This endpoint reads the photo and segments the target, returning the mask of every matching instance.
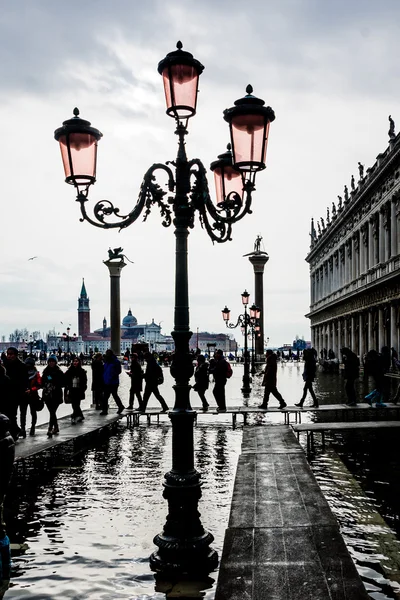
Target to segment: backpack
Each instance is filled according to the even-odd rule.
[[[226,378],[228,379],[232,377],[233,373],[232,368],[229,362],[226,362],[227,366],[226,371]]]

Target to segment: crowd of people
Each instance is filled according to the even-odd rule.
[[[34,436],[36,432],[37,415],[46,405],[49,415],[47,435],[50,438],[60,433],[57,412],[62,403],[71,405],[71,424],[81,423],[85,418],[81,408],[81,402],[85,399],[88,383],[87,370],[83,367],[81,357],[72,356],[72,362],[64,372],[60,367],[57,355],[51,353],[47,358],[46,365],[41,375],[36,366],[35,356],[28,356],[23,360],[19,357],[18,348],[10,347],[1,355],[2,363],[0,367],[0,413],[8,418],[10,432],[15,441],[19,438],[26,438],[27,434]],[[161,412],[167,412],[169,408],[159,389],[164,380],[163,370],[159,364],[166,365],[165,358],[146,351],[141,357],[136,352],[129,355],[130,363],[127,372],[131,380],[128,409],[145,412],[149,400],[152,395],[158,400],[161,406]],[[91,390],[94,404],[102,416],[108,414],[110,396],[114,399],[119,415],[126,409],[118,393],[122,368],[121,362],[110,348],[104,355],[97,353],[93,355],[90,366],[92,373]],[[226,411],[225,387],[227,380],[232,374],[232,370],[221,349],[217,350],[208,363],[202,354],[196,353],[196,367],[194,373],[195,382],[194,389],[200,397],[204,412],[209,406],[204,394],[209,386],[210,374],[214,380],[213,394],[219,411]],[[30,413],[30,428],[26,429],[28,408]]]

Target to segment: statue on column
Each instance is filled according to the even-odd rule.
[[[123,249],[124,248],[120,247],[118,248],[114,248],[113,251],[110,247],[108,251],[108,256],[109,256],[108,260],[123,260],[125,257],[128,262],[129,262],[133,264],[133,261],[129,261],[131,260],[124,254],[123,253]]]
[[[258,253],[261,252],[261,243],[263,238],[259,235],[257,235],[254,245],[254,252]]]
[[[395,130],[395,123],[390,114],[388,118],[389,122],[389,128],[388,135],[390,140],[394,139],[396,137]]]

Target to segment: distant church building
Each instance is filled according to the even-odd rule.
[[[161,333],[161,326],[156,324],[153,318],[151,323],[139,324],[135,316],[134,317],[129,307],[128,314],[122,319],[121,330],[121,354],[131,347],[132,343],[143,342],[148,342],[150,350],[172,350],[173,341],[170,336],[163,336]],[[111,328],[107,326],[107,321],[104,316],[102,327],[92,332],[90,330],[90,307],[84,280],[83,281],[80,297],[78,299],[78,333],[82,338],[87,353],[90,349],[94,350],[96,347],[101,353],[110,347],[111,339]]]
[[[364,166],[358,162],[358,182],[351,176],[350,191],[345,185],[343,196],[338,196],[338,203],[327,210],[326,219],[320,218],[316,229],[313,220],[311,224],[311,247],[306,259],[310,266],[311,301],[310,311],[306,316],[311,320],[312,344],[319,351],[332,349],[338,357],[341,347],[348,347],[362,357],[369,349],[381,350],[384,345],[399,351],[400,299],[400,135],[395,134],[393,120],[389,117],[389,144],[385,151],[377,156],[375,164],[364,172]]]
[[[82,337],[90,333],[90,315],[89,298],[88,298],[85,286],[84,279],[83,279],[81,291],[80,296],[78,299],[78,335]]]

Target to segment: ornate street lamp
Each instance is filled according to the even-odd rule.
[[[235,102],[235,106],[223,113],[230,126],[233,155],[224,158],[224,164],[212,165],[219,186],[216,205],[212,202],[209,192],[205,167],[199,159],[187,159],[185,145],[189,117],[196,115],[198,80],[204,68],[191,54],[182,50],[182,44],[178,41],[177,50],[168,54],[157,66],[163,80],[168,114],[175,119],[178,142],[178,152],[175,162],[153,164],[144,175],[136,205],[126,216],[108,200],[101,200],[94,205],[94,218],[88,216],[86,209],[90,187],[96,180],[97,143],[103,135],[87,121],[80,119],[78,109],[74,110],[74,117],[66,121],[55,132],[55,138],[60,144],[66,178],[66,182],[75,186],[83,220],[102,228],[125,228],[138,219],[142,212],[145,221],[154,205],[159,208],[165,227],[174,224],[176,241],[175,310],[173,338],[175,343],[175,352],[170,371],[175,380],[175,406],[169,414],[172,424],[172,470],[165,475],[164,496],[168,501],[169,513],[162,533],[153,539],[159,550],[150,557],[151,568],[156,571],[196,572],[213,570],[218,562],[217,554],[209,547],[214,537],[203,529],[198,511],[198,501],[201,496],[200,475],[194,467],[193,425],[196,413],[191,409],[189,380],[193,374],[193,365],[189,350],[189,341],[192,335],[189,324],[188,271],[187,256],[189,228],[193,228],[196,213],[213,242],[225,242],[231,239],[232,225],[250,211],[255,173],[265,167],[265,154],[267,139],[260,138],[267,134],[269,124],[275,117],[272,109],[264,107],[264,101],[253,97],[249,89],[246,97]],[[166,176],[166,185],[157,185],[155,174],[160,171]],[[234,171],[239,173],[242,189],[238,185]],[[113,223],[107,220],[114,216]]]
[[[245,397],[248,397],[251,391],[250,382],[250,372],[248,346],[248,342],[249,328],[250,330],[250,335],[254,336],[254,331],[260,317],[260,311],[254,303],[250,308],[248,313],[247,310],[250,294],[245,290],[242,294],[242,303],[244,307],[244,314],[239,315],[236,323],[230,323],[230,311],[226,305],[222,312],[223,319],[227,328],[237,328],[239,325],[244,336],[244,372],[242,381],[243,383],[242,392]],[[252,363],[252,371],[254,368],[254,357]]]

